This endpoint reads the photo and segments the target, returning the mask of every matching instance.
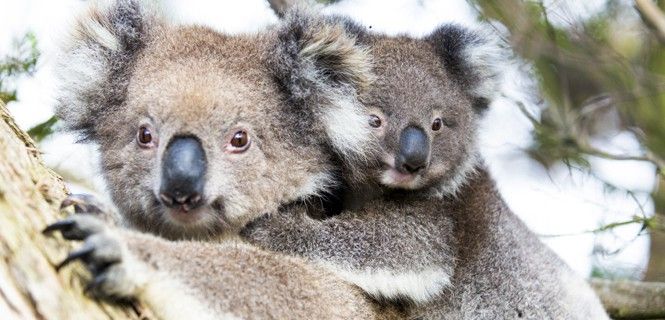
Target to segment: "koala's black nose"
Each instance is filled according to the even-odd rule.
[[[207,163],[205,153],[199,140],[193,137],[176,137],[170,142],[165,151],[162,162],[162,173],[160,191],[159,197],[166,206],[173,208],[181,208],[187,211],[196,208],[201,205],[205,182],[205,177],[207,169]]]
[[[404,173],[415,173],[427,167],[428,163],[430,148],[430,143],[427,134],[420,128],[412,126],[409,126],[401,132],[399,144],[399,150],[395,158],[395,165],[396,169]]]

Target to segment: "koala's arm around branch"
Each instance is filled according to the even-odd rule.
[[[199,318],[197,314],[210,315],[209,310],[213,311],[214,318],[219,319],[223,313],[229,315],[223,319],[235,317],[247,319],[301,319],[305,318],[322,319],[389,319],[398,318],[398,312],[389,308],[380,308],[369,300],[356,288],[324,269],[309,265],[300,259],[268,252],[246,244],[229,241],[214,243],[182,241],[174,242],[166,241],[149,235],[125,231],[121,235],[132,255],[151,269],[151,281],[140,294],[140,298],[155,308],[167,301],[175,306],[183,304],[173,297],[168,300],[161,299],[165,291],[178,297],[180,292],[187,292],[186,298],[198,305],[198,309],[187,308],[191,313],[184,313],[174,307],[175,315],[187,315],[179,318]],[[169,314],[167,319],[179,319]]]
[[[356,212],[344,212],[338,216],[323,220],[316,220],[306,216],[304,207],[293,206],[254,222],[241,233],[250,242],[266,249],[292,255],[302,256],[325,266],[376,298],[398,299],[406,297],[415,302],[425,302],[439,293],[449,284],[454,267],[454,251],[456,247],[452,230],[452,222],[443,214],[435,212],[437,207],[434,203],[416,205],[394,201],[374,201]]]
[[[203,319],[230,319],[245,318],[276,319],[297,318],[336,319],[395,318],[394,310],[381,310],[367,299],[359,290],[323,269],[312,266],[295,257],[288,257],[229,240],[224,242],[170,241],[152,235],[110,226],[91,214],[77,214],[50,225],[44,231],[48,233],[60,232],[68,240],[83,240],[83,244],[58,265],[58,269],[74,261],[82,261],[92,274],[92,280],[85,286],[91,295],[112,301],[121,300],[138,300],[150,307],[160,319],[173,320],[188,318]]]
[[[0,254],[3,258],[0,262],[0,319],[153,319],[152,312],[143,306],[121,306],[93,300],[83,294],[83,277],[86,273],[81,267],[69,268],[59,273],[53,267],[66,253],[70,246],[58,238],[43,237],[40,232],[46,225],[61,218],[59,206],[66,193],[62,180],[55,174],[44,166],[34,142],[15,124],[4,105],[0,101]]]

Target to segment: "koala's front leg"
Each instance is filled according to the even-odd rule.
[[[389,300],[406,298],[417,303],[424,303],[440,294],[450,283],[455,263],[454,256],[455,244],[452,231],[452,223],[440,214],[430,214],[426,212],[408,212],[401,207],[395,207],[387,203],[380,203],[370,209],[354,212],[345,212],[338,216],[323,220],[310,219],[304,212],[305,208],[293,209],[260,218],[240,233],[248,241],[265,249],[304,257],[320,263],[345,279],[355,284],[374,297]]]
[[[160,319],[182,319],[192,317],[199,319],[213,319],[213,312],[192,297],[183,293],[178,283],[170,276],[154,269],[134,256],[128,249],[124,239],[125,233],[121,230],[107,226],[103,221],[93,216],[81,214],[73,216],[50,225],[44,231],[45,235],[59,230],[66,240],[84,240],[82,247],[70,253],[61,263],[56,266],[58,270],[70,263],[78,260],[82,261],[93,275],[93,279],[86,287],[86,291],[97,297],[112,301],[137,299],[147,304]]]
[[[132,257],[124,246],[119,236],[111,231],[101,220],[89,215],[77,215],[50,225],[44,231],[45,235],[57,230],[62,233],[63,237],[68,240],[84,240],[83,246],[79,249],[70,253],[61,263],[56,266],[57,270],[76,260],[81,260],[93,274],[93,281],[87,285],[85,290],[98,297],[114,300],[118,299],[122,300],[135,298],[145,285],[149,277],[147,268],[137,261],[133,261]]]

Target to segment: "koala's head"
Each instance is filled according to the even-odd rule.
[[[476,143],[476,131],[480,117],[498,91],[501,62],[504,56],[501,49],[480,35],[455,25],[444,25],[422,40],[404,36],[394,37],[375,35],[369,37],[377,78],[367,95],[361,96],[361,101],[368,107],[370,115],[369,123],[382,141],[383,151],[380,168],[373,175],[378,183],[389,188],[402,189],[418,189],[437,186],[443,194],[453,194],[465,179],[466,175],[473,170],[477,160]]]
[[[210,238],[237,231],[255,217],[275,210],[282,204],[319,193],[330,185],[336,162],[366,159],[371,133],[364,112],[356,97],[371,81],[371,67],[367,53],[338,25],[302,14],[294,14],[280,25],[261,34],[240,36],[227,36],[203,27],[173,26],[164,21],[154,9],[139,0],[121,0],[108,4],[95,6],[80,20],[59,64],[61,89],[57,114],[69,128],[83,134],[83,138],[99,144],[104,175],[115,203],[129,223],[140,229],[172,238]]]

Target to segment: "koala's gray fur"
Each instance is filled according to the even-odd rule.
[[[374,131],[384,149],[375,168],[352,168],[371,172],[365,187],[351,190],[349,196],[362,199],[349,202],[356,208],[344,211],[338,216],[322,220],[311,219],[304,212],[293,216],[293,208],[255,221],[242,234],[252,242],[268,249],[306,257],[327,267],[359,286],[376,298],[392,300],[404,298],[415,302],[412,316],[430,319],[488,319],[511,318],[544,319],[606,319],[607,316],[594,293],[510,211],[501,198],[479,157],[476,145],[476,131],[481,114],[496,94],[500,79],[501,51],[478,34],[453,25],[445,25],[423,39],[363,34],[359,36],[371,46],[377,79],[361,100],[371,113],[380,117],[383,125]],[[400,133],[409,125],[421,128],[428,134],[430,150],[427,168],[405,179],[395,172],[395,156],[399,149]],[[445,125],[437,131],[430,130],[433,118],[442,118]],[[380,191],[374,196],[355,195],[372,189]],[[358,32],[352,25],[346,29]]]
[[[168,25],[148,3],[138,0],[99,1],[80,19],[60,61],[61,94],[56,112],[69,129],[81,132],[86,139],[99,144],[104,175],[114,201],[129,226],[170,239],[220,240],[231,238],[251,220],[288,203],[318,195],[329,188],[340,161],[359,165],[371,157],[371,134],[357,96],[368,87],[372,77],[369,56],[339,24],[305,16],[256,35],[227,36],[202,27]],[[71,254],[67,261],[82,257],[94,274],[93,287],[100,296],[143,299],[164,319],[232,317],[253,318],[289,318],[356,319],[397,317],[395,310],[379,308],[358,289],[323,268],[306,263],[303,259],[271,253],[232,240],[222,244],[191,241],[168,241],[152,235],[105,226],[97,219],[79,215],[47,228],[62,231],[66,238],[86,240],[82,250]],[[205,186],[198,207],[171,208],[158,196],[164,175],[164,152],[174,140],[192,138],[205,155]],[[249,133],[251,143],[241,153],[229,143],[239,129]],[[140,145],[141,133],[148,127],[152,139]]]
[[[456,268],[451,283],[450,290],[417,312],[426,318],[441,319],[609,319],[595,294],[584,280],[577,275],[534,235],[505,204],[487,171],[480,166],[477,174],[473,175],[460,191],[456,200],[450,203],[449,212],[455,213],[451,216],[455,221],[455,236],[459,243]]]
[[[361,99],[368,112],[379,116],[385,124],[373,131],[383,148],[376,160],[368,162],[370,166],[346,170],[369,172],[364,185],[350,191],[346,198],[366,198],[364,194],[378,194],[365,199],[346,199],[351,208],[340,215],[320,221],[308,217],[303,210],[294,216],[294,207],[287,207],[281,214],[263,217],[253,223],[241,233],[251,242],[271,250],[304,256],[325,265],[378,299],[398,300],[403,298],[421,304],[431,300],[449,287],[456,263],[457,240],[454,236],[453,212],[445,212],[446,197],[452,197],[477,163],[475,139],[476,121],[497,90],[499,74],[492,64],[499,61],[500,50],[484,42],[480,36],[452,26],[443,27],[425,40],[366,34],[352,23],[345,21],[348,30],[372,48],[377,79]],[[431,147],[429,167],[406,182],[391,180],[400,133],[407,126],[430,127],[432,120],[442,116],[450,126],[438,132],[428,131]],[[445,47],[445,52],[439,52],[438,47]]]
[[[144,9],[120,5],[109,21],[100,20],[99,13],[92,12],[63,59],[60,70],[63,92],[56,113],[71,129],[81,131],[86,138],[99,144],[104,175],[116,205],[134,227],[172,239],[191,238],[213,238],[233,233],[256,216],[276,210],[279,205],[316,194],[333,182],[334,160],[333,147],[348,155],[346,159],[363,159],[371,141],[365,117],[358,105],[355,89],[363,90],[369,80],[369,61],[360,47],[354,47],[353,39],[344,37],[342,27],[322,23],[304,28],[305,21],[261,35],[238,37],[228,37],[200,27],[172,28]],[[197,214],[202,217],[194,223],[181,223],[168,214],[157,198],[161,169],[162,155],[171,138],[189,134],[199,139],[208,159],[204,204]],[[241,154],[228,154],[223,150],[233,132],[246,129],[252,141],[249,150]],[[157,141],[154,148],[140,149],[135,142],[140,125],[150,126]]]

